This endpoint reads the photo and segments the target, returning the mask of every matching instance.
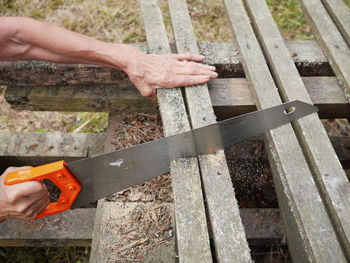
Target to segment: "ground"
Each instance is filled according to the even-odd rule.
[[[142,41],[146,40],[138,5],[137,0],[121,0],[117,1],[107,0],[1,0],[0,5],[0,16],[25,16],[34,18],[73,30],[104,41],[129,43]],[[3,98],[4,86],[0,90],[0,130],[48,132],[56,131],[67,132],[104,132],[107,126],[108,114],[83,112],[79,113],[35,112],[13,111]],[[276,207],[277,205],[271,180],[270,168],[263,155],[264,147],[260,140],[253,139],[248,143],[250,154],[257,157],[250,162],[246,161],[232,161],[236,156],[235,146],[226,151],[228,162],[239,203],[241,207]],[[221,1],[209,0],[187,0],[197,39],[201,41],[231,41],[232,37]],[[0,262],[84,262],[88,260],[89,248],[30,248],[8,249],[2,248],[0,252]],[[158,115],[135,114],[125,114],[119,130],[115,135],[115,142],[116,148],[125,147],[162,136],[161,122]],[[293,0],[266,0],[269,5],[275,19],[286,39],[314,39],[297,2]],[[114,200],[143,201],[144,198],[168,202],[172,200],[170,177],[166,175],[140,187],[134,187],[114,196]],[[284,248],[276,247],[269,251],[256,251],[254,258],[259,262],[288,262],[288,253]],[[330,135],[349,136],[349,126],[347,120],[332,120],[323,122]],[[173,41],[171,33],[170,19],[165,0],[160,0],[169,39]],[[253,177],[248,175],[248,171],[256,171]],[[350,0],[345,1],[350,7]]]

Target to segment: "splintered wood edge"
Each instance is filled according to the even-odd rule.
[[[346,215],[350,215],[350,208],[347,203],[350,199],[350,184],[346,175],[338,159],[322,123],[316,114],[310,115],[293,123],[294,129],[303,149],[316,183],[326,204],[326,207],[345,250],[346,255],[350,258],[350,218]],[[266,3],[262,0],[245,0],[247,8],[257,35],[260,42],[281,95],[284,101],[298,100],[311,103],[311,99],[296,68],[292,60],[276,25]]]

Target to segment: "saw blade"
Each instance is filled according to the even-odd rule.
[[[80,207],[136,184],[142,183],[152,178],[169,172],[171,160],[177,158],[187,158],[199,155],[211,154],[219,150],[247,139],[264,133],[270,130],[289,123],[307,115],[317,112],[317,107],[300,101],[292,101],[273,107],[232,118],[210,125],[176,135],[155,140],[147,143],[141,144],[109,153],[68,163],[67,167],[81,183],[83,188],[72,207],[73,208]]]

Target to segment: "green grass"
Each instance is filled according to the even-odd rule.
[[[266,0],[269,6],[275,20],[282,31],[285,38],[289,40],[294,39],[312,39],[313,37],[311,33],[310,27],[307,25],[306,20],[303,14],[299,3],[293,0],[287,0],[283,1],[277,0]]]

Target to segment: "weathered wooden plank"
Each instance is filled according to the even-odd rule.
[[[180,262],[212,262],[212,258],[209,241],[209,237],[204,205],[200,175],[197,158],[174,160],[171,164],[172,185],[174,198],[176,227],[178,254]],[[181,91],[178,87],[177,89],[158,89],[157,96],[165,134],[165,136],[170,136],[182,132],[190,130],[190,127]],[[140,4],[150,53],[163,54],[171,53],[162,15],[157,0],[139,0]]]
[[[79,85],[59,86],[37,86],[33,87],[29,86],[24,87],[20,86],[11,86],[6,89],[5,96],[7,101],[11,104],[13,108],[20,110],[32,110],[55,111],[92,111],[99,112],[103,111],[108,112],[112,110],[117,110],[127,112],[155,112],[157,109],[157,103],[151,100],[144,98],[134,86],[129,82],[122,82],[118,84]]]
[[[200,165],[202,179],[211,229],[213,237],[213,244],[218,262],[250,262],[250,252],[239,213],[238,206],[235,195],[226,161],[225,156],[223,151],[219,151],[215,154],[198,157]],[[178,53],[190,52],[199,55],[199,51],[185,0],[171,0],[168,1],[171,20]],[[216,119],[211,102],[207,84],[204,85],[185,87],[186,100],[192,127],[197,128],[210,124],[215,123]]]
[[[346,255],[350,260],[350,217],[350,208],[348,204],[350,199],[350,184],[346,175],[338,159],[322,123],[316,113],[292,123],[294,129],[301,144],[315,180],[330,216],[334,225],[334,229],[337,233],[342,243]],[[263,0],[246,0],[247,8],[257,35],[263,48],[266,58],[282,97],[283,101],[300,100],[308,103],[312,103],[310,96],[304,86],[303,82],[296,69],[282,38],[265,1]]]
[[[84,65],[71,65],[57,64],[40,61],[24,61],[20,62],[0,62],[0,85],[29,86],[64,85],[91,84],[118,84],[122,82],[128,82],[127,75],[121,71],[109,68],[103,68],[98,66]],[[290,49],[294,61],[302,76],[327,76],[334,75],[330,66],[316,41],[310,40],[308,41],[287,41],[287,45]],[[232,43],[201,42],[199,45],[201,53],[206,56],[206,63],[215,65],[220,77],[244,77],[244,74],[241,62],[237,59],[237,51]],[[147,52],[147,47],[146,43],[138,43],[137,45],[142,51]]]
[[[344,88],[347,98],[350,98],[350,51],[349,47],[337,29],[335,25],[322,4],[320,0],[299,0],[301,4],[305,16],[313,31],[313,32],[330,64],[340,83]]]
[[[345,40],[348,44],[350,47],[350,8],[345,4],[344,0],[321,0],[323,4],[332,18],[334,22],[338,28],[340,33],[341,33]]]
[[[0,170],[6,169],[9,166],[35,165],[39,165],[64,159],[67,162],[99,154],[103,151],[104,134],[88,134],[79,133],[75,134],[63,133],[42,133],[0,132]]]
[[[345,258],[316,186],[293,129],[291,125],[286,125],[266,133],[268,153],[273,173],[274,183],[285,227],[289,248],[294,262],[346,262]],[[241,0],[224,0],[225,7],[232,27],[233,37],[235,42],[239,48],[245,72],[251,86],[257,106],[260,109],[280,104],[281,100],[270,72]]]
[[[172,242],[173,234],[169,235],[169,225],[171,225],[171,221],[162,223],[167,226],[158,226],[158,231],[152,235],[158,234],[161,238],[158,240],[153,236],[149,236],[149,232],[151,228],[155,228],[160,216],[169,215],[173,214],[173,205],[170,203],[157,204],[152,202],[110,202],[103,200],[99,200],[96,212],[96,216],[92,240],[90,262],[94,263],[105,262],[126,262],[130,261],[137,262],[142,262],[145,252],[152,249],[152,247],[156,247],[159,242],[166,242],[170,247],[175,243]],[[168,257],[175,263],[176,257],[175,249],[172,248]],[[137,253],[132,253],[134,248],[146,244],[150,245]],[[145,216],[148,212],[149,216]],[[150,225],[151,223],[156,225]]]
[[[95,219],[93,232],[90,258],[90,262],[108,262],[113,255],[112,248],[118,247],[118,240],[116,237],[116,233],[114,233],[111,224],[106,224],[105,220],[107,219],[112,222],[120,220],[119,216],[124,214],[126,211],[121,211],[115,212],[115,209],[120,205],[116,202],[107,203],[104,199],[99,200],[97,204],[97,214]],[[104,152],[109,152],[113,151],[115,147],[113,144],[113,135],[118,128],[120,121],[120,115],[117,110],[109,113],[108,125],[105,139],[104,148]],[[110,208],[105,209],[106,205]],[[115,213],[111,213],[112,210]]]
[[[91,246],[94,219],[96,214],[96,208],[83,208],[81,209],[69,210],[62,213],[45,218],[31,221],[15,220],[7,220],[1,224],[0,233],[0,246],[6,247],[57,246]],[[240,213],[247,237],[250,243],[254,245],[268,245],[284,238],[284,233],[279,211],[278,209],[257,209],[249,208],[247,209],[240,209]],[[139,205],[144,205],[144,203],[133,203],[132,206]],[[126,209],[120,209],[117,213],[126,212]],[[148,206],[156,206],[159,204],[148,203]],[[168,203],[167,206],[172,207],[173,205]],[[125,214],[119,216],[126,216]]]
[[[37,220],[33,220],[27,221],[11,219],[1,223],[0,234],[0,246],[63,246],[91,246],[91,240],[96,208],[79,208],[81,209],[70,210],[48,217]]]
[[[6,99],[10,103],[12,108],[19,110],[72,111],[110,111],[114,104],[119,110],[137,112],[156,112],[157,103],[153,101],[142,97],[137,90],[130,86],[122,90],[116,85],[113,84],[109,85],[86,85],[37,87],[7,87],[5,95]],[[216,79],[209,81],[208,86],[213,108],[218,119],[223,119],[235,116],[256,110],[256,107],[247,83],[245,79],[241,78],[227,78],[223,79]],[[320,118],[349,118],[350,114],[350,104],[346,99],[342,88],[339,86],[335,77],[303,77],[303,82],[313,102],[318,108]]]

